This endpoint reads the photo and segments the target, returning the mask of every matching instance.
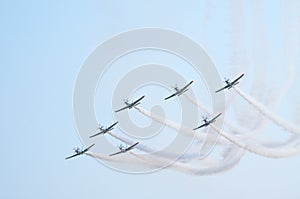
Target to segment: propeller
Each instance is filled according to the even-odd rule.
[[[117,147],[121,150],[125,149],[123,148],[125,147],[121,144]]]
[[[225,83],[228,83],[229,82],[229,78],[225,77],[224,80]]]
[[[124,103],[128,103],[130,101],[127,99],[123,99]]]
[[[103,126],[100,124],[98,124],[98,128],[99,130],[103,130],[104,126]]]
[[[80,148],[78,147],[72,149],[77,153],[80,151]]]

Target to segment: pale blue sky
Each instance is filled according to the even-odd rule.
[[[224,1],[196,1],[182,2],[166,1],[162,2],[157,0],[149,2],[137,1],[63,1],[0,1],[1,47],[1,76],[0,80],[1,94],[1,126],[2,138],[0,142],[0,148],[2,152],[2,163],[0,167],[0,198],[99,198],[167,198],[200,198],[299,198],[300,192],[298,186],[300,182],[298,169],[300,165],[300,156],[276,160],[270,159],[247,153],[236,167],[228,172],[211,176],[192,176],[167,170],[145,175],[134,175],[119,173],[104,166],[89,157],[82,157],[65,162],[64,158],[71,153],[74,146],[81,146],[80,139],[76,132],[73,119],[72,101],[73,87],[82,63],[97,45],[113,35],[136,28],[157,27],[172,29],[186,35],[203,45],[215,62],[221,75],[228,76],[241,71],[240,66],[245,63],[232,57],[233,42],[231,42],[233,29],[229,3]],[[244,0],[244,17],[243,25],[244,37],[239,45],[244,47],[243,52],[247,54],[245,66],[250,76],[245,82],[244,88],[256,95],[250,86],[258,71],[264,70],[252,66],[265,61],[261,54],[255,54],[255,46],[265,42],[268,47],[266,72],[274,70],[269,80],[268,89],[272,89],[272,82],[286,73],[281,67],[283,60],[275,57],[282,55],[281,42],[275,42],[282,37],[281,30],[280,2],[266,1],[261,5],[265,10],[266,40],[255,40],[261,33],[255,30],[261,24],[254,25],[252,11],[257,8]],[[280,106],[280,113],[285,116],[291,116],[289,104],[298,101],[297,95],[290,92]],[[281,129],[270,126],[269,129],[284,133]],[[292,54],[299,51],[293,49]],[[235,66],[230,66],[237,62]]]

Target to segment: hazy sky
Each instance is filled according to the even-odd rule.
[[[83,145],[75,129],[72,105],[72,100],[74,84],[82,63],[96,46],[116,34],[133,29],[147,27],[155,27],[171,29],[186,35],[203,46],[214,61],[221,76],[234,76],[244,70],[249,74],[242,88],[263,102],[272,103],[268,96],[285,89],[283,83],[293,78],[290,74],[297,74],[299,52],[297,47],[299,30],[299,3],[295,1],[250,1],[191,1],[187,2],[161,1],[113,1],[109,2],[99,1],[4,1],[0,1],[1,47],[1,104],[1,127],[2,137],[0,146],[2,153],[2,161],[0,174],[1,186],[0,198],[91,198],[101,197],[106,198],[167,198],[201,198],[299,198],[300,194],[298,186],[300,182],[298,169],[300,165],[300,155],[292,158],[270,159],[252,154],[247,152],[238,165],[228,172],[209,176],[193,176],[168,170],[142,175],[124,174],[108,168],[89,157],[85,156],[68,161],[63,158],[72,153],[72,147]],[[269,106],[276,107],[277,113],[295,122],[299,121],[298,110],[299,94],[289,89],[278,102]],[[288,133],[269,123],[263,130],[270,135]],[[295,72],[291,73],[290,65],[296,66]],[[297,88],[297,79],[290,87]],[[236,113],[239,117],[237,108],[231,112]],[[238,108],[245,105],[240,101]]]

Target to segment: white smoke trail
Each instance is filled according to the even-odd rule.
[[[166,162],[167,160],[161,158],[156,156],[148,156],[145,160],[145,156],[140,158],[144,160],[151,165],[157,167],[161,166],[163,168],[173,169],[173,170],[182,172],[187,174],[194,175],[202,175],[200,176],[206,175],[210,175],[218,173],[225,172],[233,168],[239,161],[239,159],[231,159],[225,163],[221,161],[217,164],[216,165],[205,168],[200,168],[194,167],[189,164],[179,162],[175,162],[169,163],[171,162]],[[137,158],[140,155],[136,154]],[[167,165],[168,164],[167,168],[163,165]]]
[[[191,96],[189,94],[185,93],[183,95],[193,104],[195,105],[203,111],[207,113],[207,114],[211,114],[213,112],[211,111],[205,107],[205,106],[201,104]]]
[[[121,155],[111,156],[99,153],[87,152],[86,151],[85,155],[101,160],[103,160],[113,162],[123,162],[130,163],[141,164],[142,162],[141,160],[137,160],[136,158],[131,157],[127,155],[119,154]]]
[[[258,127],[257,126],[255,130],[251,130],[251,131],[247,129],[242,126],[238,125],[236,125],[225,119],[224,122],[229,128],[229,129],[233,131],[234,134],[238,134],[240,137],[241,141],[244,141],[253,139],[253,136],[257,134],[253,132],[256,132]],[[262,142],[262,145],[266,146],[266,145],[274,147],[284,147],[292,146],[296,143],[298,143],[300,138],[296,136],[293,136],[290,140],[285,143],[275,143],[271,142],[264,144]],[[189,101],[190,100],[193,104],[197,106],[208,114],[213,114],[207,110],[209,109],[204,108],[204,106],[200,103],[198,102],[189,95],[187,94],[185,94],[185,95]]]
[[[271,120],[279,126],[292,133],[296,134],[300,134],[300,127],[296,126],[296,125],[285,120],[279,117],[273,112],[271,111],[262,104],[250,96],[243,92],[238,88],[237,87],[233,87],[236,92],[250,104],[255,108],[261,113],[265,116]]]
[[[104,154],[98,153],[87,152],[85,155],[101,160],[124,163],[130,163],[139,164],[139,166],[144,166],[147,168],[155,170],[160,169],[166,168],[166,165],[168,165],[167,168],[168,168],[188,174],[195,175],[209,175],[224,172],[229,170],[233,168],[239,162],[240,158],[243,154],[243,151],[239,151],[236,153],[234,158],[228,158],[223,161],[214,161],[214,164],[209,165],[205,168],[199,168],[193,167],[186,163],[176,162],[178,161],[173,161],[173,162],[166,158],[154,155],[149,154],[145,155],[140,155],[130,151],[129,152],[132,156],[125,155],[121,154],[116,156],[109,156]],[[201,159],[201,164],[203,161]]]
[[[144,115],[151,119],[169,127],[175,130],[180,133],[185,133],[185,135],[192,136],[196,139],[202,141],[208,142],[215,143],[215,139],[214,138],[210,139],[212,137],[207,137],[206,134],[197,132],[192,129],[185,126],[181,124],[181,125],[178,124],[170,120],[162,118],[160,116],[153,114],[150,113],[150,112],[143,109],[139,107],[135,107],[136,111],[137,110]],[[219,139],[217,144],[226,145],[228,144],[228,141],[225,139]]]
[[[160,124],[165,124],[171,128],[172,128],[178,131],[181,129],[177,127],[179,126],[173,122],[167,121],[169,120],[163,120],[165,119],[161,118],[158,116],[151,114],[147,111],[146,111],[141,108],[135,107],[136,109],[146,116],[150,118],[155,120],[156,121],[162,123]],[[235,147],[231,147],[231,155],[232,154],[231,156],[227,156],[228,159],[232,159],[232,161],[238,163],[240,159],[243,155],[244,154],[244,150],[239,149]],[[223,145],[228,146],[228,141],[222,137],[222,139],[220,139],[219,138],[218,145]],[[230,154],[230,153],[227,154],[225,153],[222,154],[226,155]],[[212,140],[210,141],[215,142],[215,140]],[[231,162],[230,162],[227,164],[231,164]],[[226,167],[226,163],[224,166]],[[199,140],[201,140],[200,138]]]
[[[250,135],[251,133],[250,131],[246,129],[242,126],[240,125],[236,125],[229,121],[225,119],[224,121],[224,125],[225,124],[235,133],[245,134]],[[200,109],[208,114],[212,115],[212,111],[210,111],[203,105],[194,99],[194,98],[187,94],[184,94],[185,97],[191,102],[195,105],[199,107]],[[242,132],[244,133],[239,133]]]
[[[193,160],[193,159],[201,162],[201,165],[207,165],[209,168],[202,169],[191,167],[188,164],[184,164],[176,161],[172,163],[171,168],[181,171],[185,173],[193,174],[198,175],[208,175],[216,173],[224,172],[234,167],[240,160],[244,153],[244,150],[236,150],[232,152],[232,156],[226,156],[231,153],[229,153],[224,156],[222,161],[215,160],[208,157],[202,159],[198,159],[199,153],[184,154],[180,159],[184,159],[184,160],[188,159]],[[170,157],[173,158],[174,154],[166,153],[156,153],[156,155],[151,157],[161,161],[154,161],[152,160],[146,161],[150,157],[136,154],[134,155],[145,161],[149,164],[153,166],[163,166],[170,161]],[[128,139],[114,133],[110,132],[109,134],[114,137],[128,144],[133,144],[134,142]],[[142,144],[138,144],[136,148],[142,151],[147,152],[152,152],[157,150],[149,147]],[[100,158],[104,158],[101,155]],[[164,120],[159,120],[162,121]],[[228,145],[228,141],[227,142]]]
[[[176,171],[179,171],[186,174],[195,175],[210,175],[227,171],[233,168],[239,162],[239,158],[234,158],[226,159],[226,161],[219,161],[215,164],[208,167],[202,168],[194,167],[189,164],[178,162],[171,162],[167,159],[157,156],[150,155],[144,156],[131,152],[129,153],[133,156],[122,156],[122,153],[119,157],[115,156],[111,157],[101,154],[90,153],[86,153],[86,156],[87,155],[100,160],[104,160],[117,162],[136,163],[146,167],[147,168],[155,170],[160,169],[169,168],[167,169],[172,169]],[[236,155],[235,157],[240,157],[243,151],[239,151]],[[139,159],[139,161],[136,160]],[[135,158],[132,157],[137,157]]]
[[[170,161],[174,161],[176,158],[176,161],[181,161],[186,163],[193,160],[197,160],[201,161],[201,165],[204,165],[212,167],[222,164],[218,161],[208,157],[202,158],[204,159],[200,159],[198,158],[202,155],[198,152],[200,151],[190,153],[186,153],[180,156],[180,158],[178,154],[167,152],[162,152],[140,143],[135,148],[141,151],[148,153],[148,155],[156,151],[155,156],[157,158],[165,158],[163,159]],[[116,134],[112,132],[109,132],[110,135],[119,140],[131,146],[134,142],[122,136]],[[242,156],[242,154],[238,153],[238,149],[233,153],[233,157],[236,157],[232,161],[236,162],[237,160],[235,159],[240,159]],[[223,157],[223,159],[226,160],[228,159],[228,154],[230,153],[226,154],[224,152]],[[140,158],[146,158],[141,155],[137,156]],[[227,164],[231,164],[230,162]]]
[[[254,153],[258,155],[264,156],[270,158],[281,158],[293,156],[298,155],[300,152],[300,147],[299,147],[292,149],[280,148],[274,149],[261,146],[253,143],[251,144],[244,142],[241,141],[237,138],[225,132],[220,130],[212,124],[210,126],[217,132],[222,136],[234,144],[250,152]]]
[[[135,148],[141,151],[149,154],[150,153],[154,153],[159,156],[166,158],[170,160],[174,159],[178,159],[179,161],[183,161],[185,162],[190,161],[200,156],[200,155],[199,151],[195,152],[188,153],[184,153],[183,155],[178,154],[169,152],[160,151],[157,149],[153,148],[141,143],[139,143]],[[108,132],[111,136],[129,145],[131,145],[135,143],[129,139],[117,134],[112,132]],[[204,161],[204,163],[209,162],[210,162],[209,157],[208,159]]]
[[[284,148],[278,149],[273,149],[269,147],[263,147],[257,143],[253,144],[246,143],[245,141],[250,139],[250,137],[244,136],[237,138],[227,133],[220,131],[219,133],[224,137],[235,145],[251,152],[268,157],[273,156],[270,158],[288,157],[299,153],[299,140],[294,139],[290,139],[289,145],[293,145],[294,149],[288,149]],[[225,154],[224,157],[227,157],[226,161],[220,161],[218,166],[216,162],[213,167],[207,168],[200,168],[192,167],[191,165],[179,162],[175,162],[168,167],[185,173],[196,175],[203,175],[212,174],[215,172],[227,171],[226,170],[231,168],[238,163],[241,156],[239,158]],[[154,169],[156,167],[165,165],[166,161],[168,161],[168,156],[161,156],[145,157],[141,155],[130,152],[133,156],[145,162],[147,166],[154,165]],[[181,126],[171,121],[166,123],[164,119],[155,116],[151,118],[179,132],[183,130]],[[287,81],[284,85],[276,97],[277,97],[276,102],[278,103],[281,98],[287,90],[291,84],[292,81]],[[226,122],[229,128],[235,132],[239,132],[240,135],[244,134],[247,130],[247,136],[250,130],[244,129],[240,129],[238,125],[231,125],[230,122]],[[144,145],[140,145],[140,149],[145,152],[150,152],[155,150]],[[105,156],[99,155],[98,158],[103,158],[112,161],[128,161],[128,159],[111,159]],[[188,128],[184,131],[187,135],[194,136],[192,131]],[[253,81],[260,85],[262,80],[263,82],[264,80],[261,75],[260,79],[258,76],[259,81]],[[267,111],[263,113],[272,113],[265,106],[261,104]],[[151,114],[148,112],[143,112],[144,115],[151,117]],[[257,87],[255,86],[253,87],[255,88],[254,92],[263,92],[263,90],[258,91]],[[132,141],[127,140],[127,144],[132,144]],[[244,153],[243,150],[239,150],[241,155]],[[264,33],[263,37],[265,37],[264,29],[260,31]],[[268,95],[268,99],[275,99]],[[205,106],[200,108],[205,111]],[[293,72],[288,72],[290,76]],[[267,56],[262,55],[263,58]],[[257,49],[254,51],[259,52]],[[267,62],[264,59],[263,62]],[[206,108],[206,112],[209,112]],[[129,160],[132,161],[131,157]],[[290,69],[289,71],[294,71]],[[262,95],[259,95],[260,98]],[[190,158],[192,159],[192,155]]]

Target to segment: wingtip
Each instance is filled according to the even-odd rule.
[[[95,146],[95,143],[91,145],[88,147],[88,150],[94,146]]]

